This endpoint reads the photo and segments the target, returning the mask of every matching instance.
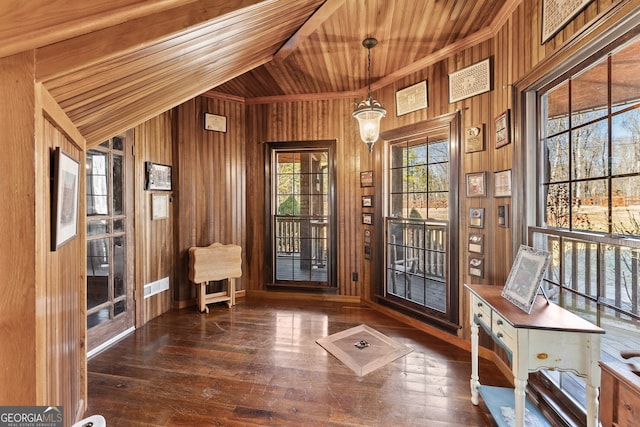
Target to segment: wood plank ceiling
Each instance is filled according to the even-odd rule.
[[[10,50],[33,48],[36,53],[36,79],[46,87],[91,145],[127,129],[209,90],[250,103],[296,98],[360,96],[366,88],[366,50],[361,43],[368,36],[376,37],[380,43],[372,51],[372,85],[384,85],[417,71],[456,51],[491,37],[521,0],[295,0],[248,1],[244,0],[166,0],[161,2],[148,0],[65,0],[66,10],[54,10],[46,0],[32,0],[29,8],[10,9],[12,2],[0,4],[0,46],[0,56],[16,53]]]

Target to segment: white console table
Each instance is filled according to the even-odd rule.
[[[502,287],[486,285],[465,285],[470,294],[470,314],[472,355],[471,400],[474,405],[478,404],[480,385],[478,367],[478,334],[480,325],[501,346],[510,354],[515,388],[513,393],[515,412],[516,427],[524,427],[525,413],[526,389],[529,373],[545,369],[571,372],[586,379],[587,427],[598,427],[598,397],[600,382],[600,336],[604,330],[553,303],[548,303],[542,296],[538,296],[529,315],[501,296]],[[485,402],[499,425],[505,425],[504,421],[500,419],[500,409],[491,408],[485,397]],[[487,388],[487,393],[491,393],[491,388]]]

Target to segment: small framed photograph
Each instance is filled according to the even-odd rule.
[[[371,213],[362,213],[362,224],[369,225],[373,225],[373,214]]]
[[[360,173],[360,186],[363,187],[372,187],[373,185],[373,171],[363,171],[361,172]]]
[[[484,243],[483,234],[470,234],[468,242],[468,252],[478,254],[483,254],[484,250],[483,251]]]
[[[164,219],[169,217],[169,194],[152,194],[152,220]]]
[[[509,226],[509,205],[498,205],[498,226],[506,228],[510,227]]]
[[[204,126],[205,130],[221,132],[227,132],[227,121],[226,116],[209,113],[205,113],[204,118]]]
[[[374,206],[374,196],[372,195],[363,195],[362,198],[362,205],[360,205],[364,208],[369,208]]]
[[[479,172],[475,173],[470,173],[466,174],[466,197],[482,197],[486,196],[486,172]]]
[[[469,226],[475,228],[484,228],[484,208],[470,208],[469,213]]]
[[[510,143],[510,114],[508,109],[500,115],[495,119],[495,148],[499,148],[504,146]]]
[[[511,186],[512,187],[511,173],[511,169],[507,170],[494,173],[494,197],[510,197],[512,194]]]
[[[151,162],[145,162],[145,190],[158,191],[172,191],[172,168],[171,166],[159,164]]]
[[[484,151],[485,147],[484,138],[484,124],[479,124],[471,126],[465,129],[465,152],[468,153]]]
[[[483,273],[484,267],[483,259],[479,257],[470,257],[469,260],[469,275],[472,276],[481,278],[483,277]]]
[[[515,259],[502,292],[502,297],[506,299],[527,313],[530,313],[544,275],[550,262],[551,254],[548,252],[521,245]]]
[[[427,89],[427,82],[426,80],[397,91],[395,95],[396,99],[396,115],[399,116],[422,109],[427,108],[428,104]]]
[[[77,235],[78,223],[79,179],[79,162],[68,155],[58,146],[53,153],[53,184],[51,214],[51,250],[55,251],[64,244],[75,237]]]

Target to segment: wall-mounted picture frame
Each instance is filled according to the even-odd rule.
[[[172,191],[172,168],[171,166],[150,162],[145,162],[145,190],[156,191]]]
[[[501,114],[495,118],[495,149],[505,146],[511,142],[510,133],[510,112],[508,108]]]
[[[484,133],[484,124],[478,124],[469,127],[465,129],[465,153],[468,153],[484,151],[485,147]]]
[[[466,197],[482,197],[486,196],[486,172],[477,172],[473,173],[466,173]]]
[[[478,257],[470,257],[469,260],[469,274],[470,276],[482,278],[483,277],[484,269],[484,263],[482,258]]]
[[[367,171],[361,171],[360,174],[360,186],[363,187],[372,187],[373,185],[373,172],[374,171],[371,170]]]
[[[491,90],[491,60],[488,58],[479,62],[462,69],[449,74],[449,103],[453,103]]]
[[[152,204],[151,208],[152,214],[152,220],[164,219],[169,217],[169,194],[152,194]]]
[[[396,91],[395,95],[396,103],[396,115],[399,116],[428,107],[428,90],[427,81],[425,80],[400,90]]]
[[[55,251],[76,236],[78,231],[79,172],[79,162],[72,158],[59,147],[52,152],[52,170],[53,174],[52,179],[51,222],[51,250]]]
[[[511,169],[507,170],[501,171],[494,173],[494,197],[511,197],[512,193],[512,173]]]
[[[484,208],[469,208],[469,227],[476,228],[484,228]]]
[[[507,300],[527,313],[530,313],[544,275],[550,262],[551,256],[549,252],[536,249],[522,244],[519,249],[501,294]]]
[[[223,133],[227,131],[227,120],[226,116],[209,113],[204,113],[204,129],[211,131],[223,132]]]
[[[374,196],[372,195],[363,195],[361,199],[361,206],[364,208],[370,208],[374,206]]]
[[[499,227],[508,228],[509,226],[509,205],[498,205],[497,211],[498,215],[498,225]]]
[[[483,234],[473,233],[469,234],[468,245],[468,252],[476,254],[484,254],[484,238]]]
[[[374,220],[373,218],[373,214],[371,213],[362,213],[362,224],[369,225],[373,225]]]
[[[593,0],[543,0],[542,4],[541,43],[542,45],[557,33],[572,19]]]

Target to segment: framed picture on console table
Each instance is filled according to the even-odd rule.
[[[538,250],[521,244],[502,292],[502,297],[506,299],[527,313],[530,313],[541,283],[542,279],[549,264],[551,255],[549,252]]]

